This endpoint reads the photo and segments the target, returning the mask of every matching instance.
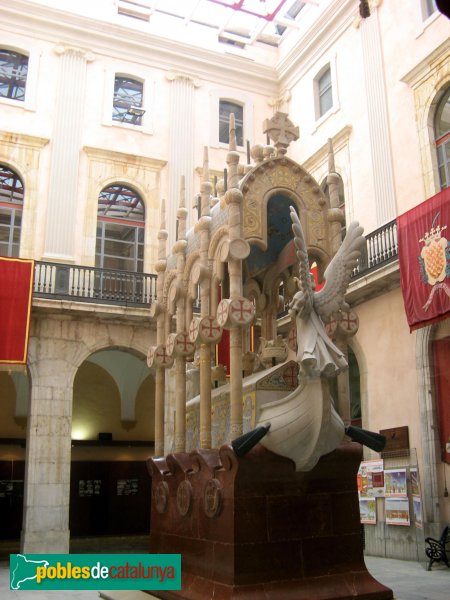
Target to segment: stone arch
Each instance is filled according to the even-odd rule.
[[[228,232],[227,228],[223,227],[217,233],[213,238],[214,246],[211,242],[209,258],[212,263],[212,281],[218,283],[222,282],[225,267],[225,263],[220,258],[223,245],[228,241]]]
[[[208,251],[208,259],[210,260],[216,258],[219,252],[218,250],[225,239],[228,239],[228,226],[223,226],[216,230],[211,237],[209,246]]]
[[[93,191],[98,205],[98,197],[102,190],[111,185],[125,185],[138,194],[144,205],[145,211],[145,216],[147,220],[149,206],[148,203],[147,193],[144,187],[140,182],[128,177],[121,175],[111,176],[97,182]]]
[[[164,281],[163,296],[166,300],[169,296],[169,291],[172,284],[176,279],[177,273],[175,269],[169,271],[166,275]]]
[[[126,429],[125,425],[136,423],[136,404],[138,392],[142,384],[149,376],[153,378],[153,374],[147,366],[145,354],[125,346],[108,346],[89,355],[78,368],[74,383],[73,419],[75,417],[76,407],[75,399],[83,400],[83,396],[91,394],[90,386],[84,389],[84,394],[76,396],[80,385],[84,386],[84,379],[92,370],[101,369],[103,376],[94,376],[92,385],[100,385],[99,390],[103,389],[102,378],[113,380],[116,391],[108,394],[108,398],[116,396],[119,401],[119,418],[122,425]],[[94,404],[98,401],[105,403],[105,398],[99,393],[94,395],[92,402]],[[109,414],[106,407],[101,413]],[[109,401],[104,406],[109,407]]]
[[[360,383],[360,398],[362,422],[362,427],[369,429],[368,422],[368,386],[367,382],[368,374],[368,367],[366,357],[363,348],[359,342],[357,335],[348,339],[348,344],[352,350],[356,358],[359,367]]]

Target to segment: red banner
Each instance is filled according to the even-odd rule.
[[[447,188],[415,208],[397,218],[401,286],[407,319],[411,331],[443,319],[450,315],[450,245],[447,240],[450,233],[450,188]]]
[[[0,257],[0,366],[5,365],[27,365],[28,341],[31,312],[34,268],[34,260]]]

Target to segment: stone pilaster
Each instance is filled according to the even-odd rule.
[[[58,340],[56,330],[52,337],[41,337],[36,347],[36,360],[31,363],[32,385],[27,437],[23,527],[21,537],[21,551],[25,553],[65,553],[69,551],[69,518],[71,450],[72,386],[77,366],[63,357],[68,355],[68,340]],[[77,343],[73,342],[74,350]]]
[[[199,82],[188,75],[180,73],[169,72],[167,78],[171,83],[170,116],[169,161],[169,198],[180,198],[180,184],[181,176],[185,176],[185,183],[186,197],[189,199],[193,197],[193,184],[194,162],[193,146],[194,132],[194,104],[195,88],[199,86]],[[167,210],[167,223],[176,223],[176,203],[168,203]],[[170,231],[168,240],[170,247],[175,241],[175,231]],[[187,227],[191,225],[188,215]]]
[[[388,107],[386,89],[378,12],[376,6],[371,9],[371,18],[363,19],[360,25],[362,50],[364,66],[367,112],[370,136],[370,147],[372,162],[373,183],[374,187],[377,224],[379,226],[396,218],[396,205],[391,145],[389,135]]]
[[[52,134],[51,160],[46,230],[45,240],[44,257],[48,259],[64,260],[69,261],[74,260],[75,246],[75,230],[76,224],[80,153],[82,144],[82,129],[85,110],[86,64],[92,57],[80,49],[58,46],[55,51],[61,56],[55,107],[54,128]]]

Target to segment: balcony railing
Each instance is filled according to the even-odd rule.
[[[354,271],[352,277],[354,279],[365,275],[369,272],[381,267],[395,260],[398,256],[397,224],[394,220],[381,227],[366,236],[366,245],[358,265]]]
[[[35,261],[34,296],[59,299],[140,307],[149,307],[156,298],[156,275],[118,270]]]
[[[34,297],[40,297],[130,306],[140,307],[149,307],[156,299],[156,275],[118,270],[35,261]],[[396,220],[395,219],[366,236],[366,246],[358,265],[352,276],[352,280],[362,276],[395,260],[398,255],[397,230]],[[198,300],[194,308],[194,312],[198,312]]]

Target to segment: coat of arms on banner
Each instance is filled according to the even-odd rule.
[[[442,228],[439,224],[435,225],[441,213],[437,213],[434,217],[430,231],[425,233],[423,238],[418,241],[424,243],[419,258],[418,256],[422,281],[432,287],[427,301],[423,307],[426,312],[433,300],[434,294],[441,288],[450,298],[450,289],[443,279],[450,276],[450,243],[443,235],[444,230],[448,228],[445,224]]]

